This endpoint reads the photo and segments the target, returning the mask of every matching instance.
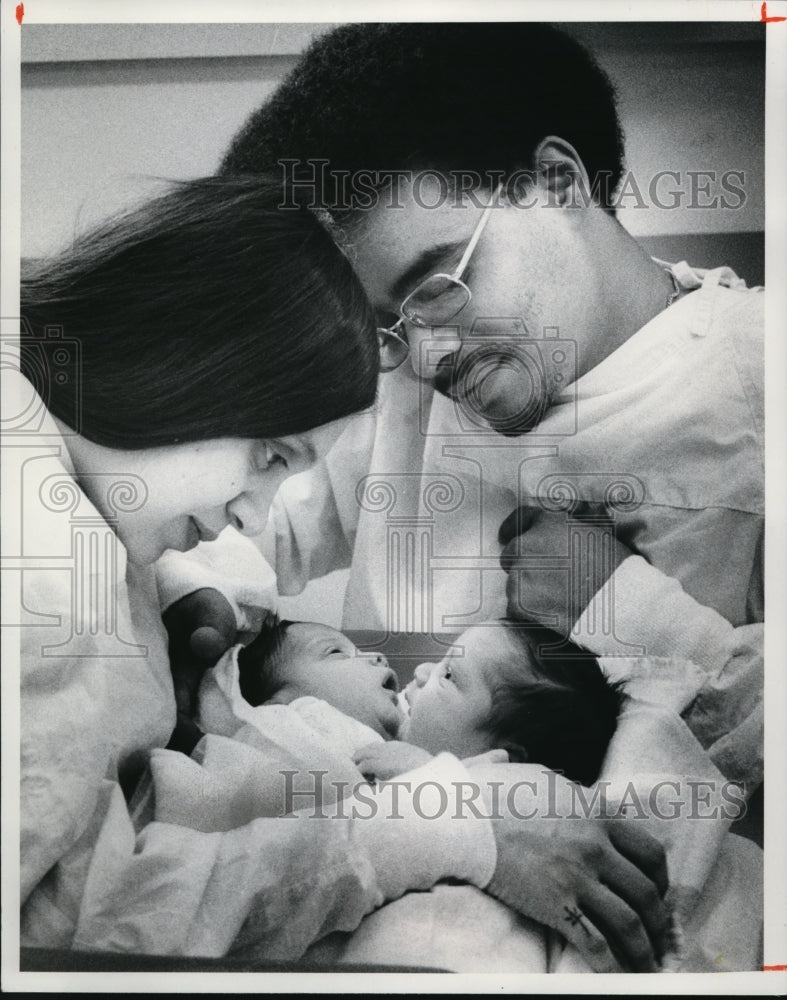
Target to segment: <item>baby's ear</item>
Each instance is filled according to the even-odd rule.
[[[504,741],[500,748],[505,750],[508,754],[510,763],[525,763],[529,762],[529,757],[525,748],[520,744],[510,741]]]

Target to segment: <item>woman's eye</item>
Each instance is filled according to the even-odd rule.
[[[279,453],[267,442],[262,442],[260,447],[257,451],[255,459],[255,463],[257,470],[263,472],[278,466],[285,468],[287,467],[287,460]]]

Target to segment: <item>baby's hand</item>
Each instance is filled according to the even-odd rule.
[[[370,744],[361,748],[354,753],[353,760],[368,781],[384,781],[421,766],[431,760],[432,755],[420,748],[410,744],[398,741],[391,741]]]

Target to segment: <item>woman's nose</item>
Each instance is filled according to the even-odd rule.
[[[269,501],[262,502],[259,497],[255,499],[254,493],[244,493],[235,497],[227,506],[227,513],[231,524],[242,534],[252,536],[260,534],[264,529],[267,523],[269,506]]]
[[[458,351],[461,346],[460,327],[445,327],[423,328],[408,324],[407,332],[410,349],[410,362],[414,371],[420,378],[431,381],[437,373],[442,359]]]

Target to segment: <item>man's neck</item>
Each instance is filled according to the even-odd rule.
[[[605,226],[599,251],[603,266],[603,277],[606,303],[605,332],[586,351],[581,363],[582,374],[589,371],[613,353],[666,307],[674,287],[670,276],[664,268],[653,260],[640,245],[619,223],[610,219],[611,225]]]

